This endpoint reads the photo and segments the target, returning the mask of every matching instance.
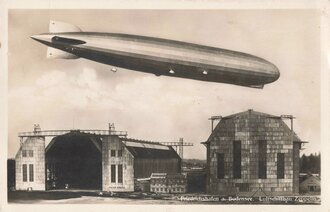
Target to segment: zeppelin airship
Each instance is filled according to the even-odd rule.
[[[48,46],[47,55],[48,58],[56,58],[69,59],[84,58],[101,63],[136,71],[155,74],[157,76],[168,76],[198,80],[210,82],[225,83],[256,88],[263,88],[264,85],[276,81],[280,75],[278,68],[273,64],[262,58],[245,53],[224,49],[190,43],[159,38],[127,34],[92,32],[84,32],[79,28],[71,24],[55,21],[50,21],[49,29],[49,33],[30,36],[35,40]]]

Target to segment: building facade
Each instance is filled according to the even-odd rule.
[[[319,176],[315,176],[311,174],[308,174],[302,181],[299,187],[301,195],[302,194],[314,194],[319,195],[321,191],[321,180]]]
[[[45,139],[42,137],[30,137],[32,138],[27,138],[21,146],[15,157],[15,166],[16,190],[45,190]]]
[[[249,109],[248,111],[239,113],[222,118],[209,137],[204,143],[207,148],[207,193],[211,194],[228,195],[251,195],[259,192],[268,195],[290,195],[299,193],[299,152],[302,142],[280,117],[258,112]]]
[[[31,136],[22,141],[20,148],[15,158],[16,168],[16,190],[38,190],[61,189],[88,189],[118,192],[129,192],[134,191],[134,183],[136,179],[150,177],[151,173],[156,172],[165,172],[171,174],[180,173],[181,169],[181,159],[174,149],[170,146],[163,145],[159,143],[130,139],[123,136],[113,135],[104,135],[100,136],[84,133],[77,130],[68,133],[54,137],[49,144],[45,148],[45,137],[39,136]]]
[[[185,175],[181,174],[177,174],[157,173],[152,173],[151,177],[150,178],[150,191],[156,193],[164,193],[171,194],[186,193],[187,191],[187,179]]]

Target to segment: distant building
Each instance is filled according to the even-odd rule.
[[[20,148],[16,155],[16,190],[40,190],[72,188],[75,189],[91,189],[118,192],[125,192],[134,191],[136,179],[149,177],[153,172],[162,172],[170,174],[180,173],[181,169],[181,159],[172,147],[153,142],[130,139],[123,136],[108,134],[104,134],[100,135],[91,133],[80,132],[78,129],[74,131],[54,137],[47,147],[45,145],[45,137],[41,136],[40,132],[28,137],[24,140],[22,140]]]
[[[315,176],[311,174],[307,174],[307,176],[302,179],[302,182],[301,182],[299,187],[301,195],[302,194],[307,194],[305,193],[312,194],[320,194],[321,190],[321,185],[320,187],[321,181],[320,183],[321,179],[317,176]]]
[[[150,191],[156,193],[173,193],[171,194],[180,193],[186,193],[187,191],[187,180],[185,175],[179,174],[156,173],[155,174],[154,172],[151,176],[150,181]]]
[[[249,110],[222,118],[209,137],[205,144],[207,148],[207,193],[211,194],[228,195],[251,195],[260,192],[269,195],[290,195],[299,193],[299,153],[302,141],[289,128],[280,117]]]
[[[187,170],[181,172],[184,173],[187,177],[187,193],[205,193],[206,191],[206,173],[205,169],[192,169],[194,168]]]
[[[148,178],[141,178],[135,179],[135,186],[134,190],[137,191],[146,192],[150,192],[150,177]]]

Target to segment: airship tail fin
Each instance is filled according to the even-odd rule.
[[[47,50],[47,58],[54,59],[76,59],[80,57],[77,56],[64,51],[50,47],[48,47]]]
[[[56,21],[51,20],[49,26],[49,32],[52,33],[69,32],[81,32],[82,30],[78,27],[74,25],[68,23]]]

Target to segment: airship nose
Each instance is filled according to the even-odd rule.
[[[53,35],[47,34],[38,34],[40,35],[35,35],[29,36],[34,40],[35,40],[39,42],[51,42],[51,37],[52,39]]]
[[[275,80],[279,79],[280,75],[280,71],[279,70],[275,65],[271,64],[270,67],[270,72],[272,76],[273,81],[277,81]]]

